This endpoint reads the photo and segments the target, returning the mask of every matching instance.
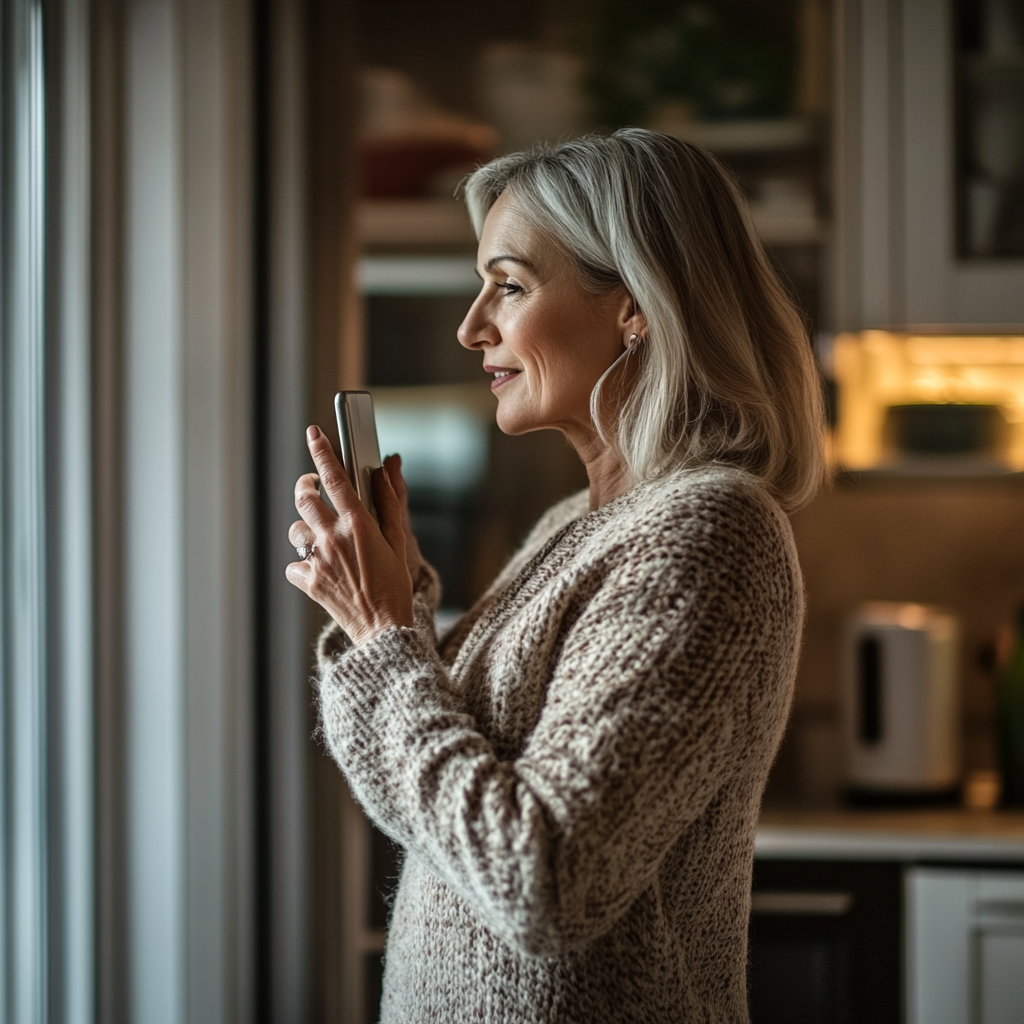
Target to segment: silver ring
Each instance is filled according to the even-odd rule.
[[[311,558],[315,552],[316,548],[315,544],[310,546],[304,545],[297,546],[295,549],[300,560],[307,560]]]

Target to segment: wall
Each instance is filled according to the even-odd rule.
[[[965,768],[995,767],[992,727],[994,677],[985,664],[998,629],[1024,598],[1024,483],[1014,478],[950,482],[862,477],[841,479],[792,519],[807,586],[808,618],[792,725],[771,782],[770,799],[828,801],[838,797],[843,766],[839,727],[839,640],[844,619],[861,600],[892,600],[939,604],[955,612],[962,624],[961,675]]]

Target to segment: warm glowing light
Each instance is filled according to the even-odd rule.
[[[999,406],[1006,423],[1005,437],[995,455],[1008,469],[1024,471],[1024,336],[935,336],[877,331],[838,335],[835,345],[835,374],[839,389],[839,417],[833,451],[838,464],[857,470],[884,465],[888,458],[883,430],[888,409],[893,406],[929,403]]]
[[[896,614],[896,620],[901,627],[911,630],[919,630],[924,628],[929,618],[929,611],[925,606],[914,604],[906,604],[901,606]]]

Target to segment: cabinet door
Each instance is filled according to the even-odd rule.
[[[981,873],[977,882],[977,897],[972,925],[974,981],[973,990],[976,1018],[980,1024],[1022,1024],[1024,1020],[1024,873],[1001,876]]]
[[[977,971],[976,1014],[979,1024],[1020,1024],[1024,1019],[1024,929],[1010,932],[987,928],[976,932],[975,962]]]
[[[901,866],[886,863],[812,862],[755,860],[749,951],[750,1016],[752,1024],[901,1024],[900,974]]]
[[[956,132],[953,0],[841,0],[837,5],[841,42],[836,81],[836,167],[835,296],[837,327],[851,329],[914,324],[1015,324],[1024,321],[1024,258],[964,258],[957,253],[956,167]],[[999,134],[1013,138],[1012,126]]]
[[[978,871],[916,868],[908,870],[905,881],[907,993],[907,1020],[909,1024],[1018,1024],[1024,1021],[1024,872]]]

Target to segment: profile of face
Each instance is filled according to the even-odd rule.
[[[463,347],[481,352],[484,371],[493,375],[492,388],[498,400],[497,424],[504,433],[514,435],[547,428],[560,429],[578,449],[595,436],[590,414],[590,397],[596,382],[627,346],[632,333],[642,333],[632,298],[625,286],[598,295],[583,289],[567,256],[524,217],[506,192],[493,204],[485,220],[478,248],[477,270],[483,286],[457,333]]]

